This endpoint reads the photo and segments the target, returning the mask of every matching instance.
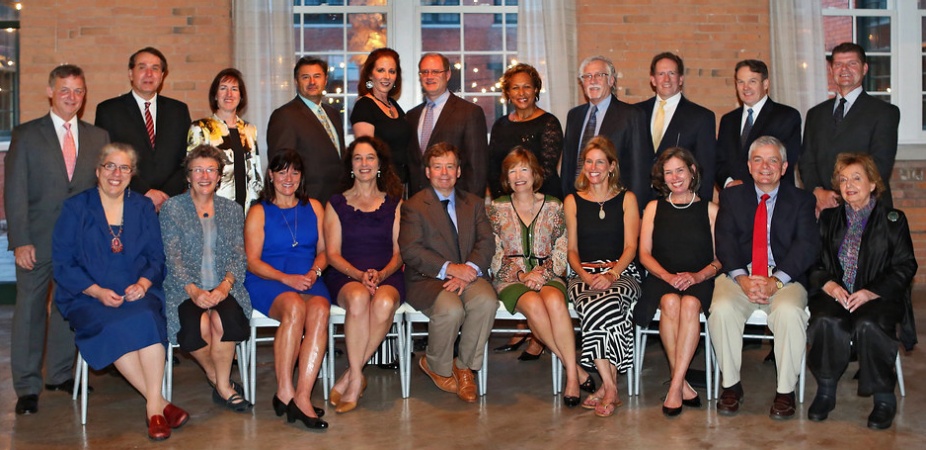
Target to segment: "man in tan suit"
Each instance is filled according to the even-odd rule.
[[[473,371],[481,369],[485,346],[491,330],[498,304],[495,291],[485,277],[495,249],[494,239],[482,197],[454,188],[461,172],[458,150],[450,144],[439,143],[427,149],[422,160],[427,162],[424,173],[430,182],[430,188],[424,188],[402,205],[401,224],[398,242],[406,265],[407,302],[430,318],[427,353],[418,364],[440,389],[457,394],[464,401],[475,402],[477,397]],[[454,340],[459,332],[460,338],[458,359],[453,357]]]

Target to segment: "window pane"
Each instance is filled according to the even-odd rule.
[[[923,124],[922,128],[925,132],[926,130],[926,94],[925,96],[924,94],[922,103],[923,105],[923,111],[922,115],[923,119]]]
[[[491,89],[501,77],[506,67],[504,57],[500,55],[475,55],[469,54],[464,56],[464,69],[462,79],[464,93],[478,93],[482,94],[491,93]]]
[[[918,8],[921,9],[926,9],[926,0],[919,0],[918,3]]]
[[[879,51],[888,52],[891,50],[890,29],[890,17],[857,17],[857,43],[863,47],[866,52]]]
[[[8,138],[12,129],[17,123],[17,106],[18,74],[17,64],[18,58],[17,46],[19,29],[12,30],[0,31],[0,138]]]
[[[343,49],[343,28],[344,14],[302,14],[302,20],[301,25],[296,21],[296,44],[298,49],[301,46],[303,52],[308,53],[312,53],[338,51]]]
[[[867,60],[869,68],[868,74],[863,80],[863,87],[865,91],[870,93],[877,92],[882,92],[889,93],[891,88],[890,67],[890,56],[874,56],[868,55]]]
[[[841,17],[825,16],[823,17],[825,44],[825,51],[828,52],[837,45],[843,42],[849,42],[853,41],[852,26],[852,17]]]
[[[855,0],[853,1],[855,9],[887,9],[887,0]]]
[[[496,23],[495,18],[496,14],[465,14],[464,19],[463,34],[465,45],[464,51],[493,51],[502,50],[502,29],[501,23]]]
[[[849,0],[822,0],[822,9],[831,8],[844,9],[848,8],[848,4]]]
[[[460,0],[421,0],[421,6],[477,6],[488,5],[492,6],[509,5],[517,6],[517,0],[466,0],[461,2]]]
[[[518,49],[517,42],[517,14],[506,14],[506,28],[507,50]]]
[[[422,27],[421,31],[422,39],[422,51],[429,52],[460,51],[460,14],[439,13],[441,14],[424,13],[422,16]]]
[[[354,52],[362,52],[367,53],[375,49],[387,46],[386,14],[376,13],[363,13],[361,14],[348,14],[348,19],[347,36],[348,40],[347,51]]]

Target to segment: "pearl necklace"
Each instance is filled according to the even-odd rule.
[[[687,205],[683,206],[679,206],[676,204],[672,202],[672,193],[670,192],[667,198],[668,203],[674,208],[679,210],[686,209],[692,205],[695,198],[696,197],[694,193],[691,193],[691,198]]]

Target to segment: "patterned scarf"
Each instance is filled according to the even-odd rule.
[[[851,293],[855,291],[855,282],[857,270],[859,252],[862,236],[871,212],[877,201],[872,197],[868,205],[857,211],[856,211],[847,204],[845,208],[847,221],[848,225],[845,237],[839,249],[838,258],[843,269],[844,273],[842,280],[847,290]]]

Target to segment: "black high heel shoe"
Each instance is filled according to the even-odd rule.
[[[493,351],[500,353],[517,351],[523,344],[527,342],[529,335],[523,335],[521,339],[513,343],[494,348]]]
[[[286,407],[287,422],[292,423],[298,420],[303,423],[304,426],[310,429],[315,429],[322,430],[328,428],[328,423],[320,418],[309,417],[304,414],[295,403],[292,399]]]
[[[564,395],[563,397],[563,401],[564,405],[570,408],[574,408],[578,406],[580,403],[580,397],[576,396],[575,397],[571,396],[568,396]]]
[[[662,409],[663,414],[667,417],[675,417],[681,414],[682,410],[682,406],[671,408],[664,405],[663,404]]]
[[[286,413],[287,408],[287,404],[283,402],[275,395],[274,395],[272,400],[272,404],[275,414],[279,417]],[[313,406],[313,410],[319,418],[325,416],[325,410],[321,408]]]
[[[579,385],[580,390],[593,394],[597,391],[597,387],[595,381],[591,375],[589,374],[585,381]]]
[[[683,399],[682,402],[683,406],[695,408],[700,408],[702,407],[702,403],[699,395],[696,395],[694,398],[690,399]]]

